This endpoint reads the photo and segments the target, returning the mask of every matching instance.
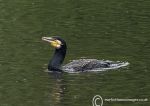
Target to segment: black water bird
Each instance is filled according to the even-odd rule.
[[[65,58],[67,49],[67,45],[65,41],[65,40],[60,37],[55,36],[53,37],[42,37],[42,40],[50,43],[55,49],[54,55],[53,56],[49,62],[48,66],[48,70],[51,71],[58,71],[62,72],[63,71],[72,72],[89,71],[96,69],[111,69],[118,68],[128,65],[128,62],[122,62],[118,61],[116,62],[107,60],[103,61],[105,60],[89,59],[85,59],[73,60],[73,61],[69,63],[64,66],[61,66],[61,65],[63,62]]]

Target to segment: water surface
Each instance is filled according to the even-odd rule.
[[[148,98],[150,101],[150,71],[149,73],[150,41],[149,31],[150,25],[150,0],[124,0],[126,1],[118,0],[109,1],[101,0],[77,0],[79,1],[71,0],[29,0],[31,1],[23,0],[0,0],[0,106],[92,106],[92,98],[96,95],[100,95],[104,98]],[[71,60],[83,58],[91,58],[118,61],[127,61],[131,64],[125,68],[97,73],[87,73],[73,74],[63,73],[62,75],[52,74],[44,72],[47,68],[47,64],[54,51],[49,45],[41,41],[41,36],[57,36],[55,35],[63,37],[67,41],[68,47],[67,57],[66,58],[64,64],[68,63]],[[146,106],[150,105],[149,101],[145,102],[104,102],[104,106]]]

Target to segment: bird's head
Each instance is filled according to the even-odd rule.
[[[50,43],[51,46],[57,49],[59,49],[65,46],[66,46],[66,42],[61,38],[57,36],[53,36],[55,37],[42,37],[42,40],[47,42]]]

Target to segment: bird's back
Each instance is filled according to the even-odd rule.
[[[62,70],[73,71],[86,71],[98,68],[106,68],[110,67],[111,61],[106,61],[94,59],[81,59],[77,60],[74,60],[71,62],[62,67],[64,69]]]

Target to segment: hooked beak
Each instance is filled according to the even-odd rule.
[[[63,46],[62,42],[52,37],[42,37],[42,40],[47,42],[51,44],[52,47],[53,45],[53,47],[58,49],[61,48],[62,44]]]
[[[42,37],[42,40],[50,43],[54,40],[52,37]]]

